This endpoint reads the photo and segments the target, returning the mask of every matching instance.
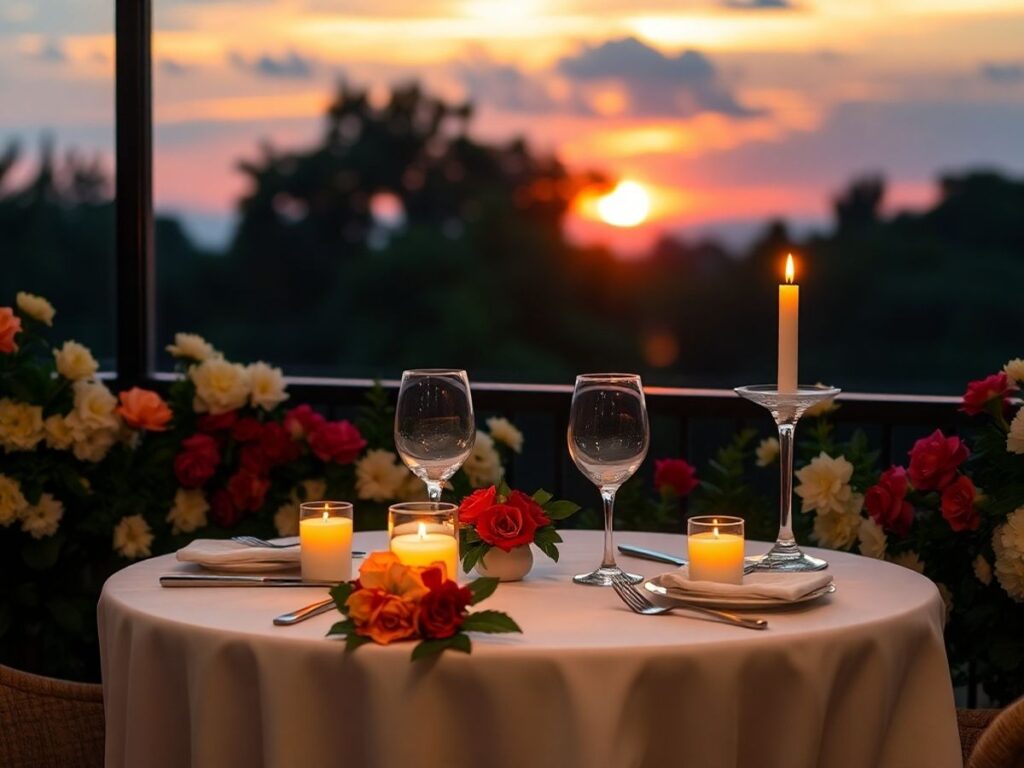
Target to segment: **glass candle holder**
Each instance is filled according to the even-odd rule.
[[[459,551],[458,540],[458,506],[450,503],[432,502],[406,502],[393,505],[389,508],[388,526],[390,549],[404,565],[417,566],[428,566],[439,561],[445,565],[447,577],[454,580],[458,578]]]
[[[744,522],[742,518],[727,516],[700,516],[688,519],[688,541],[689,579],[697,581],[709,581],[741,585],[744,571]]]
[[[300,538],[302,579],[307,580],[340,582],[351,580],[353,521],[353,507],[351,503],[338,501],[303,502],[300,506],[299,534]]]

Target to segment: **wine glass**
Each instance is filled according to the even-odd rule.
[[[625,577],[632,584],[642,580],[641,576],[623,572],[615,562],[613,539],[613,512],[615,495],[620,486],[636,472],[646,456],[649,445],[649,425],[641,379],[636,374],[585,374],[577,377],[572,403],[568,431],[568,444],[572,459],[581,472],[598,487],[603,502],[604,518],[604,554],[600,567],[593,572],[574,576],[575,583],[610,587],[615,577]]]
[[[426,483],[429,501],[440,502],[443,486],[455,473],[470,455],[475,439],[475,422],[470,387],[466,371],[450,369],[420,369],[403,371],[396,409],[394,435],[397,452],[411,472]]]

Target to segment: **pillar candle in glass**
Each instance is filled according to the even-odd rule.
[[[447,577],[454,580],[458,578],[459,551],[458,544],[458,508],[455,504],[435,502],[408,502],[392,505],[389,509],[389,529],[390,549],[404,565],[427,566],[439,561],[445,565]]]
[[[787,256],[785,272],[786,283],[779,285],[778,363],[777,376],[777,387],[780,394],[791,394],[797,392],[798,368],[799,285],[794,283],[795,273],[792,254]]]
[[[341,582],[351,580],[352,541],[353,535],[353,507],[351,503],[335,501],[303,502],[300,507],[299,531],[300,535],[302,579],[309,580]]]
[[[688,553],[689,565],[688,572],[690,580],[738,584],[742,583],[744,564],[744,522],[742,518],[726,516],[701,516],[688,519]]]

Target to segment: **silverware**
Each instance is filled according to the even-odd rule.
[[[162,587],[247,587],[257,586],[276,587],[331,587],[336,586],[337,582],[305,580],[297,577],[238,575],[192,574],[167,574],[159,577],[159,582]]]
[[[634,587],[623,576],[614,576],[612,585],[615,592],[626,605],[634,612],[645,615],[659,615],[672,611],[675,607],[669,607],[657,606],[647,598],[644,594]],[[739,615],[692,604],[687,604],[676,607],[715,617],[726,623],[750,629],[763,630],[769,626],[765,619],[755,619],[743,617]]]
[[[271,542],[254,536],[236,536],[231,538],[231,541],[242,544],[246,546],[260,548],[264,547],[278,549],[290,548],[300,546],[299,542],[288,544],[283,544]],[[362,551],[355,551],[351,552],[353,557],[363,557],[366,553]]]
[[[336,606],[332,597],[327,599],[316,602],[289,613],[285,613],[278,616],[273,619],[273,625],[284,626],[296,624],[314,616],[327,612]]]
[[[654,550],[630,545],[618,545],[619,552],[625,555],[642,559],[671,564],[682,567],[689,565],[686,559]],[[747,574],[757,570],[757,563],[747,560],[744,565],[743,572]]]

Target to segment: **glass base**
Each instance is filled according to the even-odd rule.
[[[636,584],[643,581],[643,577],[639,575],[625,572],[616,566],[611,567],[601,567],[592,572],[584,574],[580,574],[573,577],[573,583],[595,586],[612,586],[614,578],[618,577],[623,578],[631,584]]]
[[[769,552],[762,556],[745,558],[747,563],[753,564],[754,570],[784,572],[804,572],[825,570],[829,566],[827,561],[806,554],[795,544],[787,544],[777,543]]]

